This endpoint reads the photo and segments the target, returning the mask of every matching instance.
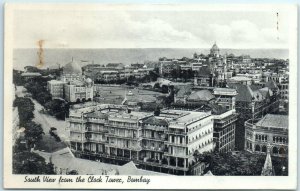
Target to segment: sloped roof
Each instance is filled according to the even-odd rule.
[[[203,66],[205,67],[201,67],[198,72],[198,76],[205,76],[209,77],[211,75],[211,71],[209,67],[207,66]]]
[[[189,95],[190,94],[192,90],[190,89],[192,89],[191,85],[183,85],[185,86],[180,86],[178,87],[179,89],[177,93],[176,92],[176,97],[184,97],[185,95]]]
[[[265,86],[270,88],[271,89],[278,89],[278,87],[276,83],[272,80],[268,80],[270,81],[266,82]]]
[[[216,104],[208,104],[208,105],[211,109],[212,110],[212,114],[220,115],[221,114],[226,112],[228,110],[226,108],[220,105]]]
[[[242,84],[230,84],[229,82],[228,86],[231,88],[232,88],[236,89],[238,93],[236,97],[236,101],[242,101],[251,102],[252,100],[252,91],[250,87],[246,85]]]
[[[159,118],[152,116],[154,117],[151,117],[145,120],[144,123],[153,125],[164,126],[168,126],[168,124],[166,120],[164,119],[157,119]]]
[[[286,115],[279,115],[271,114],[267,114],[266,116],[256,123],[256,126],[260,126],[267,127],[277,128],[288,129],[288,116]]]
[[[188,98],[188,100],[193,100],[193,101],[197,100],[202,101],[208,101],[214,98],[215,98],[213,94],[208,90],[199,90],[201,91],[197,91],[191,94]]]

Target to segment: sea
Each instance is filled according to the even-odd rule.
[[[108,49],[44,49],[42,58],[44,63],[43,68],[55,68],[62,67],[73,60],[83,66],[91,63],[104,65],[108,63],[124,63],[125,65],[133,63],[157,62],[160,57],[175,58],[179,58],[186,57],[191,58],[195,52],[199,54],[208,54],[210,49],[196,48],[134,48],[116,49],[110,48]],[[235,56],[244,55],[249,55],[253,58],[264,58],[289,59],[289,53],[288,49],[221,49],[219,54],[234,54]],[[13,68],[19,70],[24,70],[24,66],[36,66],[39,62],[39,58],[38,49],[31,48],[33,49],[13,49]]]

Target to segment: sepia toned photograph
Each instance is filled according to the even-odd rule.
[[[199,189],[203,188],[286,189],[296,188],[297,160],[297,8],[293,5],[227,5],[197,5],[174,4],[139,5],[77,4],[72,5],[60,4],[7,4],[5,8],[5,91],[4,169],[4,185],[8,188],[145,188],[149,189],[180,188]]]

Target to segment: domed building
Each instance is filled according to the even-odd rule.
[[[63,73],[66,74],[81,74],[82,72],[82,70],[79,63],[77,61],[71,60],[73,61],[67,64],[63,67]]]
[[[215,42],[214,44],[210,50],[210,55],[215,57],[219,57],[220,55],[220,50],[216,44]]]
[[[75,61],[72,58],[72,61],[67,64],[63,67],[63,74],[61,76],[61,80],[65,82],[70,82],[76,80],[81,80],[83,79],[82,74],[82,69],[79,62]]]

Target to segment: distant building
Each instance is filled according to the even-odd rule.
[[[213,116],[209,113],[174,110],[165,110],[161,111],[159,116],[155,116],[151,113],[129,111],[126,106],[110,105],[100,105],[89,108],[84,108],[76,110],[70,110],[70,119],[69,117],[71,136],[71,147],[77,155],[86,158],[99,158],[101,161],[110,162],[114,161],[120,164],[128,161],[132,161],[140,167],[138,168],[151,169],[154,171],[163,172],[171,174],[184,175],[189,173],[189,167],[195,164],[193,155],[196,150],[200,153],[213,150]]]
[[[230,110],[235,109],[236,99],[237,94],[237,90],[236,89],[224,88],[214,88],[213,91],[213,95],[214,95],[216,100],[216,104],[217,104],[224,107],[228,110]]]
[[[42,73],[34,72],[25,72],[21,74],[21,77],[26,81],[30,81],[35,78],[43,76],[40,74]]]
[[[193,107],[211,103],[215,100],[215,96],[208,90],[199,90],[197,91],[191,92],[191,93],[186,99],[186,104],[189,106]]]
[[[64,84],[64,99],[69,102],[74,102],[89,101],[93,100],[94,91],[93,87],[93,83],[91,79],[89,78],[88,78],[84,81],[74,81]]]
[[[215,42],[214,44],[210,50],[210,55],[214,57],[219,57],[220,55],[220,50],[216,44]]]
[[[236,146],[238,150],[243,150],[245,143],[245,128],[244,123],[249,119],[253,119],[260,118],[264,116],[268,113],[275,113],[279,111],[279,97],[276,89],[267,87],[262,88],[258,86],[253,85],[233,84],[228,84],[229,87],[237,90],[236,103],[236,110],[239,115],[239,118],[237,122],[236,135]]]
[[[194,78],[194,85],[197,86],[209,87],[213,86],[213,77],[211,69],[207,66],[204,66],[203,68],[202,66],[196,74]]]
[[[60,98],[64,98],[64,86],[67,82],[55,80],[52,80],[47,82],[47,88],[52,97],[52,99]]]
[[[251,85],[252,83],[253,82],[251,78],[244,76],[235,76],[233,77],[228,79],[228,83],[234,83],[246,85]]]
[[[72,61],[67,64],[63,67],[63,72],[60,77],[60,80],[64,82],[79,81],[83,79],[81,65],[80,67],[80,63],[72,59]]]
[[[255,120],[250,119],[245,122],[245,128],[246,126],[245,135],[246,139],[245,146],[245,150],[252,153],[263,154],[267,154],[268,146],[270,147],[270,154],[273,156],[286,157],[288,153],[288,115],[280,115],[268,114],[260,119],[253,119]]]

